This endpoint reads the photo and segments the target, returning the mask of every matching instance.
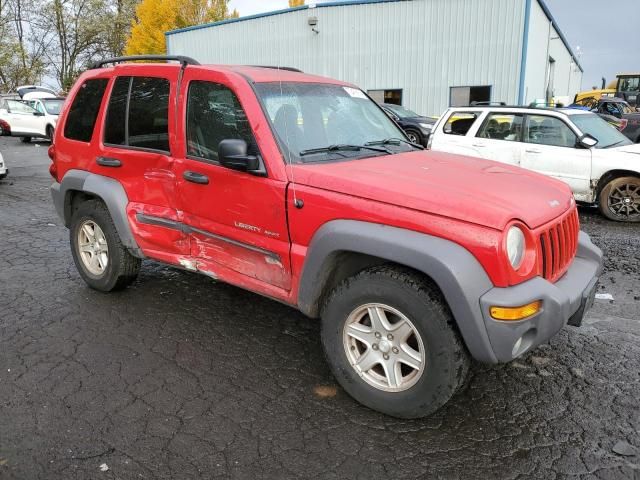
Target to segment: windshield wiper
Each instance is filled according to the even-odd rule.
[[[393,137],[382,140],[366,142],[365,145],[399,145],[402,143],[409,145],[420,150],[424,150],[423,146],[414,143],[401,138],[396,137]]]
[[[376,148],[371,146],[365,145],[336,144],[331,146],[302,150],[299,154],[300,157],[313,154],[330,152],[351,151],[358,151],[363,149],[389,154],[393,154],[388,149],[384,148]]]
[[[616,142],[612,144],[608,145],[602,148],[606,149],[611,148],[615,146],[625,142],[625,140],[621,140],[621,141]]]

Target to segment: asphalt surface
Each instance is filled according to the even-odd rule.
[[[40,479],[335,478],[627,479],[640,478],[640,226],[611,223],[591,210],[581,210],[582,226],[607,255],[599,292],[613,295],[613,300],[597,300],[583,328],[566,327],[554,340],[510,364],[493,367],[474,365],[468,387],[435,415],[423,420],[401,421],[373,412],[356,403],[336,385],[322,356],[318,323],[285,306],[213,280],[147,261],[136,284],[120,293],[104,294],[90,290],[81,280],[73,264],[66,231],[50,202],[46,143],[23,145],[17,139],[1,138],[0,148],[12,172],[0,185],[0,479]]]

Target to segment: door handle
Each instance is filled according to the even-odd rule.
[[[185,171],[183,174],[183,178],[187,181],[194,183],[206,185],[209,184],[209,179],[206,175],[191,171]]]
[[[472,144],[473,147],[481,148],[485,148],[487,146],[484,144]]]
[[[96,158],[96,163],[99,165],[107,167],[120,167],[122,164],[120,160],[118,159],[107,157],[103,157],[101,156]]]
[[[528,153],[537,154],[541,153],[541,151],[536,149],[526,149],[525,152]]]

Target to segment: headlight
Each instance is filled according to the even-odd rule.
[[[419,126],[424,129],[428,130],[432,130],[433,126],[432,124],[419,123]]]
[[[524,234],[520,228],[516,226],[511,226],[507,234],[506,241],[506,250],[509,261],[514,270],[516,270],[522,265],[525,249],[525,239]]]

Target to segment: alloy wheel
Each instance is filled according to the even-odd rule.
[[[611,212],[618,217],[628,220],[640,217],[640,183],[627,182],[612,189],[609,195],[608,202],[608,206]]]
[[[419,333],[411,321],[398,310],[380,303],[371,303],[357,307],[348,317],[343,330],[343,343],[347,357],[352,367],[365,382],[382,391],[397,392],[409,389],[420,379],[425,369],[425,349]]]
[[[107,267],[109,259],[108,254],[108,245],[104,233],[98,224],[91,220],[87,220],[83,222],[78,230],[77,241],[77,246],[79,255],[86,269],[92,274],[98,276],[102,275]]]

